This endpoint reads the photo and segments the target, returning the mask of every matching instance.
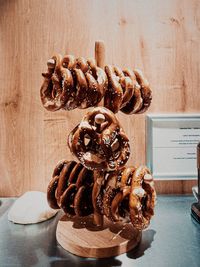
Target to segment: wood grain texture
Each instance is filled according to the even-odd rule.
[[[134,228],[131,224],[113,223],[106,219],[104,221],[104,227],[96,227],[93,223],[93,217],[91,216],[86,217],[69,219],[67,216],[63,216],[59,221],[57,226],[56,233],[56,237],[58,242],[63,248],[72,253],[76,255],[84,257],[105,258],[119,255],[127,252],[136,247],[140,241],[142,233]]]
[[[200,76],[200,0],[151,0],[130,1],[126,0],[80,0],[42,0],[0,0],[0,60],[1,64],[0,79],[0,119],[1,123],[0,136],[0,196],[17,196],[28,190],[40,190],[45,191],[53,169],[57,161],[63,158],[73,159],[66,144],[67,133],[79,122],[85,111],[76,110],[71,112],[60,111],[53,113],[44,110],[40,102],[39,91],[42,81],[41,72],[46,71],[46,61],[55,51],[62,54],[71,53],[77,56],[91,57],[95,55],[94,46],[95,40],[104,40],[106,47],[105,63],[115,64],[121,67],[141,68],[149,80],[153,90],[153,102],[148,112],[154,113],[195,112],[200,112],[200,96],[199,92]],[[145,115],[129,116],[119,113],[117,116],[121,122],[131,141],[131,147],[132,153],[128,164],[145,164]],[[158,192],[167,193],[185,193],[190,192],[194,181],[181,181],[169,182],[156,182]]]

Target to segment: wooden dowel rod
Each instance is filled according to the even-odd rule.
[[[99,214],[95,212],[94,213],[94,225],[101,227],[102,227],[104,223],[103,217],[104,216]]]
[[[95,59],[98,67],[103,68],[104,68],[105,64],[105,44],[104,42],[99,40],[100,41],[96,41],[95,44]]]
[[[105,65],[105,44],[104,42],[99,40],[95,42],[95,61],[96,59],[97,66],[104,69]],[[95,211],[94,212],[94,224],[101,227],[104,224],[103,215],[99,214]],[[98,105],[99,106],[103,106],[103,98]]]
[[[95,59],[98,67],[102,68],[103,70],[105,66],[105,45],[104,41],[100,41],[100,40],[95,42]],[[98,104],[98,106],[104,106],[104,97]]]
[[[104,174],[101,172],[95,170],[94,173],[95,182],[94,180],[93,192],[92,199],[94,201],[96,201],[96,197],[97,198],[100,191],[98,190],[101,188],[104,177]],[[97,205],[93,204],[95,205],[94,207],[94,211],[93,222],[96,226],[102,227],[104,223],[103,215],[99,214],[97,211],[96,207],[95,207]]]

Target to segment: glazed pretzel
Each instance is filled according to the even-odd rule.
[[[101,100],[105,93],[107,86],[107,77],[103,69],[97,67],[95,61],[91,59],[86,61],[83,57],[75,58],[71,55],[66,55],[63,59],[60,55],[56,55],[51,58],[47,63],[48,69],[47,73],[43,73],[44,80],[40,92],[42,103],[45,108],[51,111],[57,110],[61,108],[68,110],[79,108],[84,109],[92,106],[96,106]]]
[[[120,110],[127,114],[132,114],[145,112],[151,104],[152,94],[148,82],[140,70],[121,69],[115,66],[106,66],[105,71],[97,66],[94,60],[87,60],[82,57],[76,58],[70,54],[63,57],[60,55],[54,55],[47,63],[48,69],[46,73],[43,73],[44,80],[40,92],[42,103],[45,108],[51,111],[55,111],[60,109],[71,110],[77,108],[83,109],[97,105],[104,98],[104,107],[97,107],[87,113],[80,123],[71,132],[68,137],[68,145],[72,153],[79,159],[80,163],[64,160],[58,163],[53,173],[52,179],[49,184],[47,192],[47,198],[50,206],[55,209],[62,208],[68,216],[86,216],[94,213],[94,221],[100,226],[104,215],[109,219],[115,222],[120,221],[127,222],[131,221],[134,227],[139,230],[145,229],[149,224],[151,218],[154,213],[154,209],[156,196],[152,177],[147,167],[141,166],[137,168],[133,167],[124,167],[130,155],[130,150],[129,141],[114,114]]]
[[[76,59],[73,55],[68,55],[63,58],[62,65],[66,68],[70,70],[73,78],[73,88],[70,99],[66,103],[64,108],[68,110],[74,109],[78,107],[79,108],[84,109],[93,106],[97,105],[101,100],[103,96],[107,86],[107,78],[104,71],[101,68],[97,67],[95,61],[91,59],[87,60],[82,57]]]
[[[77,108],[83,109],[97,105],[102,99],[104,96],[104,106],[112,111],[116,114],[120,109],[123,113],[130,114],[142,113],[147,110],[151,103],[152,97],[152,93],[148,82],[141,71],[137,69],[133,71],[130,69],[126,69],[122,70],[115,66],[105,66],[105,71],[97,66],[95,60],[90,59],[88,60],[82,57],[76,58],[72,55],[67,55],[62,58],[61,55],[54,55],[47,63],[48,69],[47,73],[43,73],[44,81],[41,88],[40,93],[43,106],[50,111],[54,111],[60,109],[71,110]]]
[[[69,216],[75,216],[73,215],[83,216],[87,216],[93,212],[92,197],[92,190],[94,181],[93,172],[87,169],[81,164],[74,161],[70,161],[62,160],[57,165],[53,173],[52,178],[48,186],[47,193],[47,199],[49,204],[51,208],[55,209],[62,208],[65,213]]]
[[[121,111],[127,114],[142,113],[146,111],[149,107],[151,103],[152,97],[152,92],[149,86],[149,83],[144,76],[141,70],[137,69],[135,69],[132,73],[128,72],[126,73],[130,76],[128,77],[132,77],[133,73],[136,78],[135,91],[133,96],[130,100],[125,106],[121,108]]]
[[[58,55],[53,56],[47,63],[48,68],[47,73],[43,73],[44,81],[41,87],[40,91],[40,95],[42,103],[45,108],[50,111],[54,111],[58,110],[64,106],[67,95],[68,90],[68,86],[63,86],[60,82],[67,79],[68,82],[70,82],[70,75],[69,70],[66,69],[62,67],[61,62],[62,57],[58,53]]]
[[[62,208],[65,213],[69,216],[86,216],[94,213],[94,218],[102,219],[104,214],[109,220],[117,222],[122,221],[126,223],[131,221],[131,222],[136,229],[141,230],[145,229],[149,225],[152,215],[153,217],[156,198],[153,179],[148,168],[144,166],[136,167],[124,167],[117,171],[110,172],[92,171],[85,168],[82,164],[71,161],[62,160],[57,165],[53,173],[52,179],[48,185],[47,194],[47,199],[50,206],[55,209]]]
[[[105,215],[109,219],[116,222],[119,221],[127,222],[131,221],[131,222],[135,228],[140,230],[144,229],[149,225],[152,215],[153,217],[156,198],[156,195],[154,187],[153,179],[148,168],[144,166],[137,167],[139,168],[131,167],[125,167],[120,170],[113,172],[108,173],[102,178],[100,183],[95,181],[93,189],[93,203],[96,203],[94,210],[101,215]]]
[[[140,167],[136,169],[134,173],[132,178],[131,191],[129,202],[130,210],[130,215],[131,221],[134,227],[141,230],[148,227],[151,218],[154,214],[154,210],[156,198],[156,192],[155,192],[153,179],[148,168],[144,166],[140,166]]]
[[[93,190],[93,199],[94,211],[100,215],[105,215],[108,219],[116,222],[119,221],[129,222],[130,220],[129,207],[130,185],[132,181],[127,174],[127,170],[131,170],[131,174],[136,169],[132,168],[128,168],[124,167],[117,171],[95,174],[99,179],[97,180],[95,179]]]
[[[86,168],[94,170],[98,170],[107,171],[116,170],[122,168],[126,163],[128,159],[130,154],[130,150],[129,141],[114,114],[109,110],[105,108],[101,107],[97,107],[88,112],[82,120],[74,129],[68,136],[68,145],[71,151],[80,161]]]
[[[131,181],[131,176],[135,170],[135,168],[134,167],[130,168],[131,167],[127,168],[124,167],[123,169],[117,172],[113,175],[109,175],[105,187],[105,193],[103,197],[103,201],[104,213],[110,220],[115,221],[123,221],[125,222],[130,221],[129,208],[129,199],[130,193],[131,187],[130,189]]]
[[[134,93],[134,89],[136,81],[135,79],[134,81],[134,76],[130,78],[127,74],[127,72],[123,72],[120,68],[113,66],[106,66],[105,69],[108,79],[108,88],[105,94],[104,102],[104,106],[109,109],[115,113],[116,113],[128,103],[131,99]],[[128,70],[128,73],[131,73],[131,70]]]
[[[129,69],[122,70],[114,66],[105,66],[105,70],[108,77],[108,89],[105,94],[104,105],[109,109],[116,113],[120,110],[127,114],[142,113],[146,111],[150,105],[152,99],[152,95],[150,87],[148,82],[141,71],[137,69],[133,71]]]

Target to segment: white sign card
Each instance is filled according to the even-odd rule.
[[[167,180],[169,179],[174,180],[185,180],[197,178],[197,174],[196,151],[197,143],[200,142],[200,114],[170,114],[164,115],[147,115],[146,126],[147,126],[146,133],[147,163],[152,172],[154,177],[158,179]]]

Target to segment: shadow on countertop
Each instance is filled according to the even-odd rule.
[[[70,253],[69,252],[67,258],[64,259],[64,255],[66,252],[60,247],[59,246],[60,255],[60,259],[56,259],[51,262],[50,266],[53,267],[62,267],[66,266],[81,267],[113,267],[120,266],[122,265],[122,261],[116,257],[105,258],[103,259],[84,258],[76,256]],[[136,259],[143,256],[144,255],[146,250],[150,248],[155,236],[156,232],[155,230],[150,229],[143,232],[142,239],[138,246],[129,252],[125,253],[129,259]]]
[[[68,259],[54,260],[56,261],[51,262],[51,267],[64,267],[68,266],[79,267],[115,267],[123,265],[121,264],[123,263],[119,260],[113,257],[114,258],[98,259],[86,258],[86,259],[75,256],[74,256],[75,258],[70,260]],[[73,258],[73,255],[72,256]]]
[[[11,266],[22,267],[41,266],[62,267],[66,266],[79,267],[113,267],[122,266],[122,261],[120,257],[113,257],[101,259],[89,258],[84,258],[76,256],[66,251],[57,243],[55,234],[58,220],[64,215],[60,211],[54,218],[37,224],[29,225],[19,225],[8,221],[7,217],[7,213],[13,201],[2,202],[0,208],[1,215],[0,220],[0,234],[1,238],[0,243],[0,266]],[[129,259],[136,259],[142,256],[149,247],[154,239],[155,231],[150,229],[143,232],[141,243],[134,249],[126,254]],[[76,227],[80,227],[77,224]]]
[[[138,246],[129,252],[127,252],[127,257],[132,259],[136,259],[142,257],[145,253],[146,250],[150,248],[153,241],[154,241],[154,237],[156,233],[156,231],[152,229],[148,229],[148,230],[143,231],[142,235],[142,239]]]

